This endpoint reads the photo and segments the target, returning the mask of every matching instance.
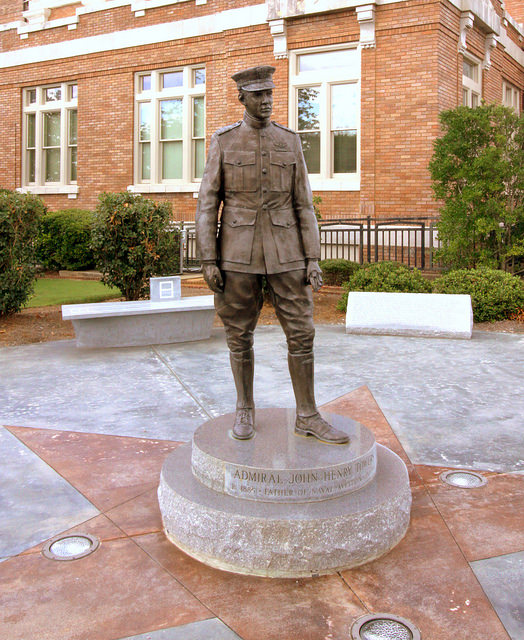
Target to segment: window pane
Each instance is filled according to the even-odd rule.
[[[203,174],[205,162],[205,142],[202,138],[202,140],[194,140],[194,178],[201,178]]]
[[[44,151],[45,177],[45,182],[60,182],[60,149],[48,149]]]
[[[69,145],[77,145],[77,110],[69,110]]]
[[[472,63],[466,60],[463,60],[463,75],[477,83],[477,77],[478,65]]]
[[[71,85],[68,87],[69,95],[69,100],[77,99],[77,85]]]
[[[145,143],[140,145],[141,153],[141,180],[149,180],[151,176],[151,147],[150,143]]]
[[[182,179],[182,142],[164,142],[162,145],[162,179]]]
[[[310,87],[298,89],[298,130],[304,130],[319,129],[320,89]]]
[[[57,101],[61,100],[61,88],[59,87],[53,87],[45,90],[45,98],[46,102],[50,102]]]
[[[300,136],[304,155],[308,171],[308,173],[320,173],[320,135],[319,131],[314,133],[301,133]]]
[[[140,90],[143,91],[150,91],[151,89],[151,75],[145,75],[140,77]]]
[[[36,90],[34,89],[27,91],[27,104],[32,104],[36,103]]]
[[[358,88],[356,83],[351,84],[335,85],[331,86],[332,114],[332,129],[356,129],[358,126]]]
[[[35,177],[35,149],[27,151],[27,176],[28,182],[35,182],[36,178]]]
[[[161,102],[161,139],[182,139],[182,99],[166,100]]]
[[[173,72],[167,73],[162,74],[162,88],[167,88],[183,86],[183,73],[184,72],[180,71]]]
[[[60,112],[46,112],[43,114],[44,118],[44,147],[60,146]]]
[[[70,168],[69,172],[71,181],[77,181],[77,147],[70,147]]]
[[[206,80],[206,73],[205,69],[196,69],[194,70],[193,71],[193,84],[196,85],[201,85],[205,84]]]
[[[204,97],[198,97],[193,99],[193,137],[205,137],[205,120],[204,101]]]
[[[356,131],[338,131],[333,133],[333,173],[352,173],[356,172],[357,147],[356,140],[357,140]]]
[[[305,54],[298,56],[298,72],[305,72],[327,70],[332,71],[340,69],[344,69],[347,73],[348,79],[352,77],[358,77],[359,73],[358,53],[357,49],[348,49],[344,50],[320,52],[320,53]]]
[[[35,148],[35,114],[27,114],[27,142],[26,144],[27,148]]]
[[[149,141],[151,137],[151,103],[139,103],[139,141]]]
[[[474,109],[475,108],[478,106],[479,102],[479,97],[477,94],[473,93],[471,95],[471,105]]]

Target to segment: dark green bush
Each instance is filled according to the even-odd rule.
[[[179,251],[180,231],[170,228],[171,206],[168,202],[156,203],[149,199],[126,192],[120,193],[104,193],[100,195],[93,227],[91,244],[94,252],[96,267],[103,275],[102,282],[108,285],[117,287],[127,300],[136,300],[147,295],[149,290],[149,278],[153,276],[171,275],[179,272]]]
[[[514,314],[524,307],[524,282],[518,277],[503,271],[482,267],[475,269],[464,269],[452,271],[436,279],[433,283],[433,289],[434,293],[457,294],[467,294],[471,295],[474,318],[476,322],[492,321],[505,319]]]
[[[346,291],[337,304],[338,309],[345,310],[347,306],[347,292],[352,291],[393,292],[424,293],[432,292],[432,284],[416,269],[412,270],[404,264],[392,262],[378,262],[364,265],[352,275],[345,287]]]
[[[45,205],[41,199],[31,194],[22,194],[5,190],[0,190],[0,316],[18,312],[32,293],[35,276],[35,242],[39,221],[45,210]]]
[[[326,259],[319,262],[321,268],[323,273],[323,280],[326,285],[331,285],[340,286],[345,282],[347,282],[350,278],[361,266],[357,263],[343,259]]]
[[[38,236],[37,249],[37,259],[44,268],[54,270],[62,269],[73,270],[85,270],[94,268],[94,258],[93,251],[90,245],[91,241],[91,229],[94,219],[94,212],[78,209],[70,209],[53,212],[48,212],[42,219]]]

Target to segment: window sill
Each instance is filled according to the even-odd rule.
[[[63,194],[68,195],[72,194],[76,195],[79,191],[78,185],[29,185],[16,189],[22,193],[30,193],[39,195],[54,194]]]
[[[165,184],[151,184],[149,183],[128,185],[127,190],[132,193],[142,194],[147,193],[191,193],[198,194],[200,187],[200,183],[193,183]]]
[[[317,178],[311,175],[309,178],[312,191],[360,191],[360,178],[351,178],[346,180],[338,179],[329,179]]]

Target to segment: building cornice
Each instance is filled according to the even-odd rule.
[[[75,39],[67,40],[67,56],[64,56],[64,42],[55,43],[0,52],[0,69],[78,56],[220,33],[227,30],[250,27],[269,23],[270,30],[275,40],[275,56],[287,57],[286,19],[294,17],[351,8],[355,8],[361,31],[361,44],[362,48],[375,46],[375,19],[376,6],[404,2],[409,0],[380,0],[365,3],[361,0],[267,0],[261,3],[187,19]],[[21,38],[28,38],[30,32],[62,26],[75,30],[80,15],[128,5],[138,18],[149,8],[185,2],[189,0],[82,0],[83,5],[76,9],[75,15],[48,21],[50,7],[62,6],[66,0],[32,0],[30,6],[31,22],[14,22],[0,26],[0,31],[16,28]],[[461,36],[461,50],[467,50],[466,30],[473,21],[486,35],[487,62],[489,66],[489,52],[494,46],[493,34],[511,57],[524,67],[524,51],[508,35],[505,27],[488,0],[449,0],[461,13],[464,18]],[[514,29],[524,37],[524,30],[521,24],[508,20]],[[196,0],[197,4],[203,4],[208,0]]]
[[[116,50],[220,33],[227,30],[242,28],[266,24],[267,12],[266,5],[263,3],[225,11],[215,14],[168,23],[158,24],[99,35],[69,40],[66,49],[63,42],[0,52],[0,68],[6,68],[96,53]]]

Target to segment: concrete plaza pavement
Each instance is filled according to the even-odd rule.
[[[125,638],[177,639],[182,638],[343,638],[355,617],[379,606],[366,594],[373,571],[382,576],[396,551],[364,568],[311,581],[290,581],[242,578],[210,570],[164,544],[154,497],[159,468],[170,449],[189,439],[200,423],[234,408],[234,394],[223,330],[214,329],[210,341],[120,349],[79,350],[71,340],[0,349],[0,498],[3,517],[0,523],[0,569],[11,589],[0,588],[0,601],[4,601],[3,637],[30,639],[31,624],[40,624],[49,612],[35,584],[51,584],[58,597],[70,580],[87,579],[78,567],[88,567],[89,559],[66,563],[49,562],[38,553],[44,540],[72,528],[97,531],[104,544],[91,558],[108,554],[104,566],[126,566],[128,580],[147,574],[157,601],[152,605],[143,595],[130,606],[124,600],[102,613],[104,588],[92,589],[89,599],[101,618],[120,621],[95,628],[71,603],[70,620],[40,630],[38,638],[114,640]],[[413,523],[421,522],[420,537],[440,518],[449,538],[445,553],[460,557],[463,584],[479,595],[478,610],[490,609],[484,631],[494,638],[524,639],[524,533],[521,520],[524,509],[524,336],[475,331],[471,340],[452,340],[346,335],[343,326],[319,326],[315,342],[317,402],[372,424],[387,442],[394,442],[412,472],[413,496],[420,494],[421,506],[414,500]],[[255,342],[256,371],[255,390],[258,407],[294,406],[287,368],[285,339],[279,326],[258,327]],[[251,625],[239,622],[225,596],[229,589],[276,590],[288,604]],[[465,617],[468,605],[455,603],[442,585],[433,588],[425,576],[426,599],[436,598],[435,621],[447,610],[448,618],[424,629],[423,638],[488,638],[482,634],[462,635],[469,626],[454,621],[454,606]],[[450,467],[484,472],[489,480],[484,490],[449,489],[437,479],[441,471]],[[298,634],[300,609],[315,603],[319,612],[309,621],[310,635]],[[126,606],[147,608],[144,616],[122,616]],[[380,610],[390,610],[395,598],[384,591]],[[402,615],[413,608],[400,598],[395,613]],[[436,573],[431,547],[427,547],[429,572]],[[199,582],[199,574],[215,586],[208,593]],[[20,611],[17,617],[13,588],[19,589]],[[244,616],[254,615],[248,597]],[[25,612],[24,598],[34,606]],[[445,636],[456,624],[457,634]],[[475,544],[466,541],[468,530]]]

